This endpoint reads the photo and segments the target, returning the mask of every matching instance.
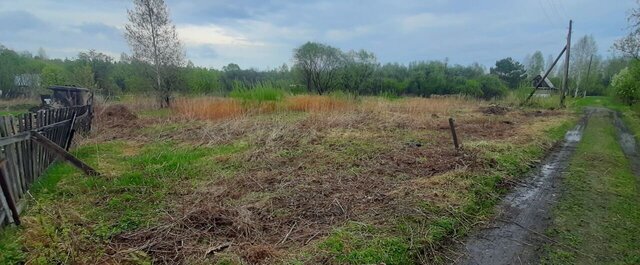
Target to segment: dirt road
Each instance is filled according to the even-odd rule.
[[[458,264],[537,264],[539,260],[540,248],[546,238],[543,234],[551,219],[550,211],[559,194],[559,186],[562,174],[567,167],[570,159],[582,137],[583,132],[591,115],[595,113],[609,110],[603,109],[589,108],[573,130],[567,131],[563,143],[556,147],[527,180],[517,186],[503,201],[499,206],[499,214],[490,224],[468,238],[463,247],[461,256],[458,260]],[[625,142],[635,146],[632,135],[630,139],[625,138]]]

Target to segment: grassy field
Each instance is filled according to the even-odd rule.
[[[0,100],[0,116],[11,115],[17,115],[22,114],[28,112],[30,108],[38,106],[40,104],[35,99],[29,98],[17,98],[19,99],[5,100]]]
[[[478,223],[489,219],[494,206],[513,183],[533,166],[576,120],[571,113],[557,110],[490,107],[484,102],[455,97],[386,99],[380,98],[333,96],[264,96],[270,100],[260,100],[239,93],[235,99],[205,98],[179,98],[171,110],[153,110],[145,99],[124,99],[125,106],[100,106],[92,134],[82,139],[73,153],[102,172],[103,177],[90,179],[66,164],[55,164],[32,190],[28,208],[23,215],[24,225],[3,230],[0,234],[0,263],[54,264],[59,263],[127,263],[240,264],[244,263],[283,264],[327,263],[332,264],[385,264],[446,263],[453,242],[464,236]],[[450,116],[455,118],[464,148],[458,152],[453,149],[447,121]]]
[[[594,116],[588,124],[582,141],[571,163],[563,182],[565,191],[554,213],[554,223],[548,233],[558,242],[547,245],[547,254],[544,264],[640,264],[640,243],[634,235],[640,233],[640,200],[636,176],[631,172],[631,168],[616,138],[616,132],[611,120],[605,113]]]

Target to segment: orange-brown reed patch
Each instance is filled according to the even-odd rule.
[[[233,99],[209,97],[204,97],[202,98],[182,98],[176,99],[172,107],[176,112],[191,118],[200,119],[207,119],[214,120],[237,117],[242,115],[246,112],[241,103]]]
[[[314,113],[323,112],[332,112],[359,111],[377,113],[385,113],[415,117],[426,117],[434,114],[445,115],[474,110],[483,104],[478,101],[456,96],[425,98],[407,98],[391,101],[386,99],[374,97],[364,97],[359,100],[338,98],[329,96],[315,95],[298,95],[287,97],[282,101],[276,102],[272,101],[260,102],[242,101],[234,99],[216,97],[182,98],[176,99],[172,107],[175,112],[187,117],[197,119],[216,120],[239,117],[243,115],[262,114],[280,111],[294,111]]]
[[[287,109],[294,111],[317,112],[323,111],[327,111],[344,110],[353,109],[355,104],[348,100],[336,98],[328,96],[312,95],[299,95],[297,96],[288,97],[286,100]]]

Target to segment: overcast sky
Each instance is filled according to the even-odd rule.
[[[608,56],[613,41],[628,32],[626,18],[629,9],[637,5],[635,0],[452,0],[372,0],[366,1],[228,0],[166,0],[189,59],[197,65],[218,68],[231,62],[237,63],[243,68],[255,67],[261,69],[273,68],[284,63],[291,64],[292,49],[308,41],[319,41],[345,50],[364,49],[374,52],[380,61],[406,63],[419,60],[442,60],[448,57],[451,63],[467,64],[475,62],[490,66],[497,60],[509,56],[521,61],[527,55],[539,49],[546,55],[559,52],[563,46],[569,19],[574,19],[574,39],[589,33],[596,37],[601,55]],[[131,0],[0,0],[0,43],[15,50],[35,52],[42,46],[49,56],[56,58],[74,57],[81,51],[95,49],[118,58],[121,52],[131,53],[122,34],[127,19],[126,10],[133,7]]]

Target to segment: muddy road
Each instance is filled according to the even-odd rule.
[[[499,213],[495,219],[485,227],[468,238],[461,250],[462,254],[458,260],[457,264],[538,264],[540,248],[545,241],[544,231],[551,219],[550,211],[560,192],[559,186],[563,172],[567,167],[570,159],[582,137],[583,132],[592,113],[608,110],[588,108],[576,127],[566,133],[564,141],[553,150],[533,172],[531,176],[517,186],[511,193],[507,195],[499,206]]]
[[[615,126],[618,141],[624,154],[629,161],[633,172],[640,180],[640,155],[635,137],[623,121],[620,114],[605,108],[586,108],[584,115],[575,128],[566,133],[564,141],[553,150],[529,178],[515,188],[503,201],[499,206],[499,213],[492,222],[468,238],[461,249],[461,255],[456,264],[538,264],[540,260],[541,248],[548,239],[544,234],[551,221],[551,210],[559,195],[562,175],[569,163],[570,159],[582,137],[583,132],[591,116],[596,115],[607,117]]]

